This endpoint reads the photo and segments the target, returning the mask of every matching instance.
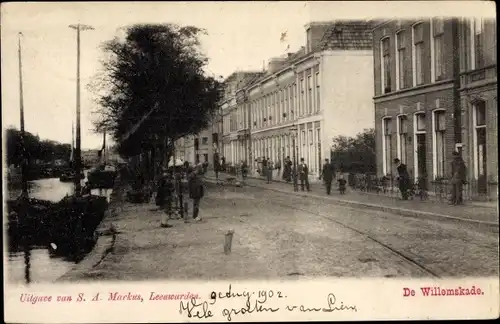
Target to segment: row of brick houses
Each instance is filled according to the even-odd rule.
[[[477,194],[493,197],[497,195],[498,150],[497,145],[497,117],[496,40],[496,21],[483,19],[434,18],[419,20],[391,20],[383,22],[373,29],[373,50],[375,91],[374,95],[377,162],[378,176],[395,174],[393,158],[400,158],[408,167],[410,173],[414,179],[423,178],[430,188],[433,182],[451,176],[451,161],[453,151],[460,151],[467,165],[469,184]]]
[[[215,129],[219,130],[219,143],[213,144],[228,163],[236,164],[246,160],[253,173],[257,172],[260,159],[269,158],[276,164],[281,164],[286,157],[295,158],[297,162],[303,157],[309,166],[312,178],[317,178],[323,158],[329,158],[333,136],[342,135],[353,136],[367,128],[373,127],[373,77],[372,38],[371,33],[374,23],[369,21],[338,21],[334,22],[313,22],[306,26],[306,45],[296,52],[270,59],[266,70],[261,72],[247,71],[235,72],[225,80],[226,91],[221,104],[221,119]]]
[[[399,158],[406,164],[413,179],[423,179],[430,190],[434,181],[451,176],[452,153],[459,150],[467,165],[469,186],[479,195],[497,196],[498,148],[497,143],[496,19],[428,18],[410,20],[313,22],[306,26],[306,45],[296,52],[270,59],[265,71],[237,71],[225,79],[225,92],[220,105],[220,112],[210,129],[203,133],[211,147],[209,161],[223,156],[227,164],[236,164],[246,160],[253,172],[257,172],[259,159],[266,158],[281,163],[287,155],[298,160],[303,157],[310,168],[312,178],[317,178],[322,160],[329,157],[333,138],[338,135],[353,136],[367,128],[376,128],[377,176],[395,176],[394,158]]]

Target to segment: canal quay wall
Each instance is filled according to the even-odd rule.
[[[120,213],[125,199],[125,193],[130,184],[119,174],[118,174],[115,180],[113,190],[110,196],[110,201],[108,207],[102,220],[95,232],[97,237],[97,241],[92,251],[88,253],[86,257],[72,268],[72,269],[56,280],[56,282],[72,282],[77,281],[77,278],[81,279],[91,275],[92,269],[99,265],[109,253],[113,251],[115,240],[118,233],[113,226],[113,222]]]

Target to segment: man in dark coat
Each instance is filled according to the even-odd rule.
[[[310,187],[308,178],[309,172],[307,164],[304,162],[304,158],[301,158],[300,163],[298,167],[298,171],[300,179],[301,187],[301,189],[303,192],[306,187],[307,191],[310,191]]]
[[[406,165],[402,163],[401,162],[397,157],[394,161],[394,162],[397,166],[398,177],[398,181],[399,187],[402,197],[403,200],[408,200],[409,196],[408,190],[409,188],[409,184],[410,180]]]
[[[197,168],[190,173],[188,184],[189,191],[189,195],[193,202],[193,219],[197,220],[201,220],[201,217],[198,217],[200,200],[204,195],[204,189],[203,182],[200,176],[201,171]]]
[[[332,183],[334,176],[334,168],[332,163],[330,163],[328,159],[325,159],[325,162],[319,179],[323,179],[326,189],[326,193],[330,196]]]
[[[179,214],[180,218],[184,218],[184,201],[183,197],[184,187],[182,179],[183,176],[181,172],[177,172],[175,175],[175,191],[177,195],[177,207]]]
[[[291,181],[292,163],[289,156],[287,156],[284,162],[283,178],[286,182],[290,182]]]
[[[453,187],[451,201],[450,203],[456,205],[463,204],[463,194],[462,196],[463,185],[466,181],[466,167],[464,161],[458,152],[454,151],[453,153],[454,157],[453,161],[451,162],[452,176],[452,180],[451,180]]]
[[[168,219],[172,218],[172,207],[173,197],[175,189],[173,180],[171,172],[168,172],[163,174],[159,181],[156,199],[156,204],[160,206],[163,210],[164,214],[161,221],[161,227],[172,227],[172,225],[168,224]]]

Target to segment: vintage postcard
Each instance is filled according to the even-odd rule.
[[[239,322],[440,319],[487,319],[499,317],[497,26],[494,2],[300,1],[217,2],[34,2],[1,4],[3,169],[4,287],[5,323]]]

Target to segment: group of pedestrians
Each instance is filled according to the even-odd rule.
[[[300,187],[301,191],[311,191],[311,186],[309,180],[309,168],[304,158],[300,158],[300,163],[295,167],[289,156],[284,159],[282,179],[288,183],[292,181],[297,189],[300,181]],[[325,159],[325,165],[324,163],[319,179],[323,179],[327,194],[330,195],[331,191],[332,183],[336,176],[334,164]],[[262,173],[265,177],[267,183],[271,183],[272,179],[270,170],[272,170],[272,165],[269,159],[262,159]],[[341,175],[338,180],[340,194],[345,194],[345,191],[347,182]]]
[[[185,223],[190,223],[189,216],[188,199],[184,199],[184,193],[187,192],[188,196],[192,203],[192,218],[197,221],[201,220],[199,213],[199,204],[204,195],[204,186],[201,176],[204,168],[200,165],[192,167],[186,162],[180,171],[175,172],[171,169],[166,170],[162,175],[157,184],[156,204],[164,213],[161,223],[161,227],[171,228],[173,226],[167,222],[171,219],[184,219]]]
[[[451,174],[452,172],[451,183],[452,187],[451,194],[450,204],[455,205],[459,205],[463,204],[463,186],[466,182],[466,168],[465,163],[460,154],[456,150],[453,153],[454,158],[451,163]],[[401,162],[397,157],[394,161],[396,166],[398,177],[397,179],[400,192],[403,200],[409,200],[411,193],[411,183],[409,174],[406,165]]]

